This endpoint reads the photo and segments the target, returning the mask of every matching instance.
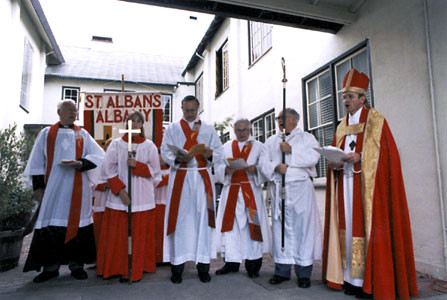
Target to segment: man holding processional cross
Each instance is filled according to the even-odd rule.
[[[212,279],[209,274],[210,260],[216,257],[215,232],[215,202],[214,181],[210,170],[211,166],[222,159],[222,145],[217,134],[212,126],[201,121],[198,116],[199,102],[194,96],[185,96],[182,101],[183,118],[178,122],[173,123],[166,129],[161,149],[162,158],[171,168],[168,187],[168,203],[166,208],[164,252],[164,262],[171,262],[172,283],[181,283],[185,261],[195,261],[199,276],[201,282],[208,282]]]

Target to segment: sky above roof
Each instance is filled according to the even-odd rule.
[[[39,0],[58,44],[85,47],[111,48],[134,52],[181,57],[186,64],[205,33],[214,16],[200,13],[125,2],[116,0]],[[92,42],[92,36],[112,37],[113,44],[101,42]],[[189,18],[192,16],[197,19]]]

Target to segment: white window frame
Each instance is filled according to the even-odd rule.
[[[348,61],[350,62],[349,67],[343,73],[348,71],[351,67],[358,67],[352,64],[354,58],[359,58],[361,54],[365,56],[361,63],[366,69],[360,71],[366,73],[371,79],[371,63],[369,57],[369,42],[366,40],[337,58],[318,69],[302,80],[303,84],[303,105],[306,110],[304,123],[305,125],[305,130],[310,132],[315,135],[321,146],[326,146],[332,143],[336,127],[340,121],[344,116],[343,111],[340,111],[339,107],[342,100],[342,87],[344,78],[339,78],[343,75],[337,76],[338,68]],[[327,73],[329,74],[330,86],[330,95],[325,95],[320,98],[320,83],[318,79]],[[323,111],[320,104],[329,98],[332,98],[331,110],[332,116],[331,121],[322,122]],[[327,165],[327,160],[321,157],[317,167],[317,181],[326,177]],[[309,85],[315,79],[317,83],[317,96],[314,102],[309,103],[310,95]],[[318,120],[317,124],[311,124],[310,106],[316,104]],[[373,105],[372,81],[371,80],[367,95],[368,101]]]
[[[261,115],[251,120],[252,136],[257,140],[261,142],[265,142],[268,138],[276,133],[275,113],[274,108]]]
[[[25,36],[24,43],[23,61],[22,70],[21,92],[20,97],[20,107],[29,113],[30,94],[32,81],[33,61],[34,50],[32,45],[29,40]]]
[[[257,62],[261,58],[272,48],[272,30],[273,26],[270,24],[262,23],[260,22],[248,21],[249,35],[249,64],[250,66]]]

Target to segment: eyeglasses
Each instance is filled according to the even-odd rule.
[[[248,132],[249,130],[249,128],[246,128],[242,129],[236,129],[233,131],[240,133],[244,132]]]
[[[283,120],[283,116],[279,116],[275,117],[275,119],[276,121],[281,120]],[[290,116],[286,116],[286,120],[288,118],[290,118]]]

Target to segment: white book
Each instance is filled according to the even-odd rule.
[[[228,166],[233,169],[238,170],[243,169],[247,167],[248,167],[244,159],[240,158],[238,159],[227,159]]]
[[[312,148],[319,153],[331,162],[342,162],[342,159],[347,157],[347,155],[342,149],[332,146],[326,146],[324,147]]]

